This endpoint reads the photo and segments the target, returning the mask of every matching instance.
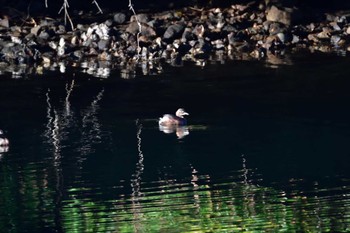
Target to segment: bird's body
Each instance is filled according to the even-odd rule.
[[[164,126],[168,126],[175,125],[182,126],[187,124],[187,120],[183,117],[186,115],[190,115],[182,108],[181,108],[176,111],[175,115],[169,114],[164,114],[163,117],[159,118],[159,125]]]

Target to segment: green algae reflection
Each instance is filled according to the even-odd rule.
[[[208,181],[208,176],[199,176],[204,182],[181,182],[174,180],[163,180],[152,184],[155,186],[149,186],[137,195],[122,195],[115,200],[103,201],[94,200],[78,195],[85,190],[70,189],[70,199],[65,201],[62,210],[65,232],[236,232],[240,231],[249,232],[327,232],[334,231],[345,232],[350,230],[350,225],[346,220],[350,213],[349,197],[331,201],[327,196],[319,197],[315,195],[307,196],[280,191],[243,182],[228,182],[212,184]],[[338,216],[331,217],[331,213],[337,213]]]

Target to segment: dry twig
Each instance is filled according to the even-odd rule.
[[[103,14],[103,12],[96,0],[93,0],[92,3],[93,4],[95,4],[99,11],[99,13]]]
[[[129,0],[129,6],[128,4],[129,10],[131,10],[132,11],[134,15],[139,28],[139,30],[137,34],[137,59],[139,58],[140,52],[141,50],[139,41],[139,37],[141,33],[142,29],[142,26],[138,19],[137,15],[133,7],[133,5],[131,1],[132,0]]]
[[[63,3],[62,7],[61,8],[58,13],[59,15],[63,9],[64,11],[65,18],[64,16],[64,19],[66,25],[67,23],[67,19],[69,20],[72,30],[74,30],[74,26],[72,21],[68,12],[69,5],[68,0],[64,0]]]

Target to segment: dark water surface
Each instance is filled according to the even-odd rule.
[[[108,79],[98,79],[70,69],[64,74],[54,72],[47,75],[13,79],[6,75],[0,76],[0,128],[4,130],[11,143],[8,151],[0,154],[0,232],[271,232],[283,231],[290,232],[350,232],[350,59],[345,57],[313,55],[294,58],[293,65],[272,67],[263,62],[232,61],[225,64],[211,64],[202,68],[187,63],[182,67],[164,67],[164,73],[156,76],[141,76],[128,80],[122,79],[116,70]],[[179,107],[184,107],[189,113],[188,135],[180,139],[174,134],[166,134],[158,129],[157,118],[163,114],[174,112]]]

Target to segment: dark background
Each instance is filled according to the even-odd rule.
[[[323,12],[324,11],[345,10],[350,9],[350,1],[338,0],[327,1],[311,0],[261,0],[257,1],[247,0],[172,0],[168,1],[164,0],[132,0],[135,10],[148,10],[155,11],[179,8],[186,6],[211,7],[225,7],[232,4],[253,2],[260,3],[264,3],[268,5],[272,4],[289,7],[297,7],[300,9]],[[30,13],[30,15],[47,15],[56,16],[63,3],[63,0],[47,0],[48,8],[45,7],[45,0],[0,0],[1,6],[1,15],[6,14],[9,10]],[[122,11],[128,11],[129,0],[118,0],[114,1],[106,0],[97,0],[98,3],[105,12]],[[90,11],[97,11],[95,6],[92,2],[92,0],[68,0],[70,6],[69,10],[70,12],[79,10]]]

